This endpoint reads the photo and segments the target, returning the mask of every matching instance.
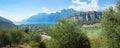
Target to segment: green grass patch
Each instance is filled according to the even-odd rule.
[[[91,48],[102,48],[102,39],[101,34],[102,30],[100,25],[87,25],[82,27],[82,31],[86,33],[86,34],[89,38],[91,46]],[[87,27],[86,28],[86,26],[87,26]]]

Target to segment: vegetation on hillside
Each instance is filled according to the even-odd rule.
[[[32,48],[35,47],[40,47],[41,43],[43,44],[41,40],[41,38],[40,34],[39,34],[35,32],[28,32],[30,33],[23,32],[25,31],[18,28],[14,28],[12,29],[11,29],[7,31],[0,32],[0,47],[14,47],[12,48],[17,47],[24,47],[24,48],[26,47],[21,45],[28,45],[32,47]]]
[[[58,43],[59,47],[57,48],[90,48],[89,40],[87,36],[83,33],[82,33],[80,29],[81,25],[78,25],[76,21],[71,21],[67,19],[62,19],[61,21],[60,19],[60,23],[59,21],[52,30],[52,32],[50,32],[50,37],[51,35],[52,39],[56,40],[59,44]]]
[[[74,20],[65,18],[62,19],[54,25],[40,25],[42,26],[36,25],[30,25],[30,26],[28,25],[27,27],[23,26],[19,26],[15,28],[3,30],[0,30],[0,48],[4,47],[7,48],[120,48],[120,0],[118,0],[116,5],[113,9],[113,7],[110,7],[104,11],[102,19],[94,21],[93,20],[91,21],[85,21],[85,22],[77,20],[78,21]],[[42,35],[43,35],[47,38],[48,36],[52,37],[48,40],[43,40],[43,39]],[[41,32],[44,32],[48,34],[42,34],[41,34]]]
[[[103,16],[105,17],[103,17],[101,22],[102,26],[102,30],[105,42],[106,47],[104,48],[120,48],[120,0],[118,0],[116,6],[114,10],[113,7],[108,8],[104,13]]]

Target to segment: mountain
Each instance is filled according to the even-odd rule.
[[[78,20],[85,21],[83,22],[90,21],[95,21],[96,22],[97,21],[98,23],[98,19],[99,21],[102,16],[102,12],[98,11],[94,11],[82,12],[76,11],[72,9],[64,9],[62,10],[60,11],[62,12],[58,12],[49,14],[45,13],[41,13],[34,15],[27,19],[21,22],[23,23],[20,24],[54,24],[55,23],[62,18],[67,17],[71,19],[75,19],[74,18]]]
[[[52,13],[50,14],[44,13],[40,13],[36,15],[34,15],[27,19],[21,22],[23,23],[20,24],[53,24],[59,20],[60,19],[71,15],[72,14],[76,13],[78,11],[76,11],[72,9],[65,9],[61,10],[61,12]]]
[[[13,28],[15,26],[13,22],[0,16],[0,31],[3,30],[10,29],[8,28]]]
[[[95,23],[99,22],[102,17],[102,12],[96,11],[90,11],[88,12],[80,12],[73,14],[67,17],[71,20],[74,19],[80,21],[86,22],[89,23],[89,22],[92,23],[90,22]]]
[[[88,11],[90,12],[80,12],[70,15],[68,18],[72,19],[81,20],[81,21],[84,20],[88,21],[93,20],[97,20],[101,18],[102,18],[102,12],[92,11]]]

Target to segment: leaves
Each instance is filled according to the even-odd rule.
[[[76,23],[78,22],[74,20],[71,21],[65,18],[63,19],[61,19],[55,26],[52,30],[50,35],[51,35],[53,39],[57,40],[59,44],[59,48],[84,48],[82,47],[87,48],[89,48],[90,47],[88,39],[85,34],[81,32],[80,28],[77,27],[82,27]],[[85,46],[84,43],[87,43]]]
[[[118,0],[119,2],[117,2],[117,4],[116,9],[113,9],[113,7],[111,7],[104,12],[103,17],[101,22],[103,31],[103,35],[105,38],[104,37],[105,43],[106,43],[108,47],[106,48],[120,48],[120,27],[119,29],[120,25],[120,17],[119,19],[120,15],[120,12],[118,11],[120,6],[119,5],[120,3],[119,3],[120,1]]]

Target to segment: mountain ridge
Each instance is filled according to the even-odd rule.
[[[77,12],[78,11],[76,11],[72,9],[65,9],[61,10],[61,12],[52,13],[50,14],[44,13],[40,13],[32,16],[24,21],[23,20],[21,24],[54,24],[55,23],[60,19],[70,15]]]
[[[9,29],[15,27],[15,24],[11,21],[7,19],[0,16],[0,31],[3,30]]]
[[[45,13],[41,13],[34,15],[27,19],[21,22],[23,23],[20,24],[54,24],[62,18],[68,17],[68,18],[72,16],[72,15],[79,14],[81,14],[78,16],[82,16],[82,18],[87,20],[92,19],[97,19],[98,17],[100,19],[102,15],[102,12],[98,11],[93,11],[83,12],[77,11],[73,9],[64,9],[62,10],[60,11],[62,12],[51,13],[49,14]],[[99,17],[97,16],[99,15]],[[100,13],[101,14],[99,14],[99,13]],[[87,19],[87,18],[88,18],[89,19]]]

